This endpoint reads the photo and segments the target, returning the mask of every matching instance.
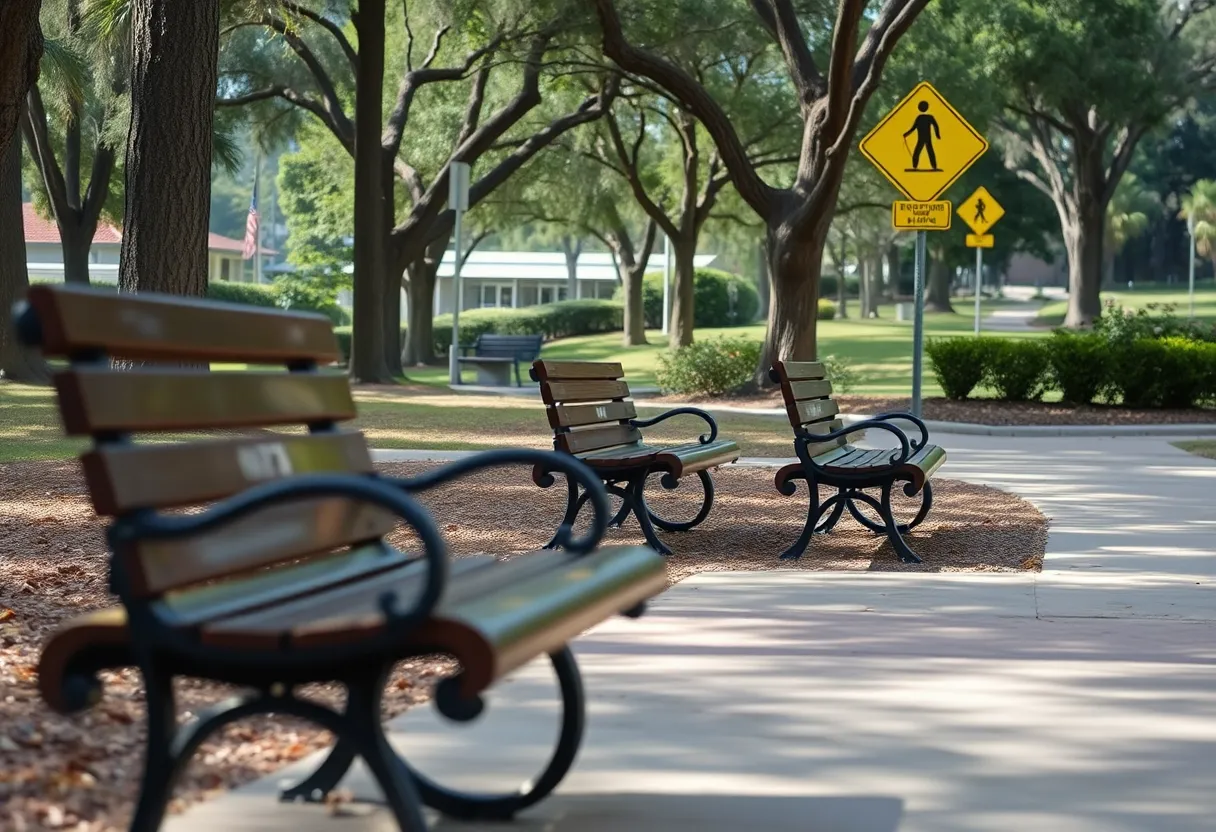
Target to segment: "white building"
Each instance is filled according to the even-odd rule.
[[[57,225],[53,220],[44,219],[36,213],[31,202],[22,205],[28,271],[31,279],[64,280],[63,252]],[[242,260],[243,241],[209,233],[209,281],[254,282],[254,260]],[[118,269],[122,237],[121,230],[104,222],[100,222],[94,235],[89,256],[90,280],[117,281]],[[261,251],[264,261],[276,252],[263,246]]]
[[[462,309],[524,307],[569,299],[566,255],[561,252],[475,251],[464,262],[461,274]],[[611,299],[618,285],[618,273],[610,252],[585,252],[578,258],[576,270],[577,298]],[[455,252],[448,250],[438,270],[433,312],[437,315],[452,312],[455,306],[454,289]],[[647,271],[661,271],[664,256],[659,251],[647,261]],[[694,261],[696,268],[708,267],[714,260],[716,255],[697,255]],[[401,292],[403,320],[409,312],[405,290]],[[343,292],[338,302],[349,308],[351,301],[350,293]]]

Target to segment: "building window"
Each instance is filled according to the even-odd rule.
[[[567,299],[567,290],[565,287],[557,288],[557,297],[558,301],[563,301]]]
[[[221,258],[221,272],[220,279],[224,281],[230,281],[230,260],[227,258]]]
[[[550,304],[554,302],[554,289],[551,287],[545,287],[540,289],[540,304]]]
[[[601,281],[596,284],[596,292],[595,297],[601,299],[611,299],[614,293],[615,285],[613,282],[605,281]]]
[[[498,284],[483,284],[479,288],[478,307],[483,308],[508,308],[512,306],[513,290],[512,285]]]

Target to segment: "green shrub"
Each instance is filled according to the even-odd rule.
[[[987,381],[997,392],[1001,399],[1009,401],[1028,401],[1040,399],[1046,389],[1049,370],[1049,353],[1044,344],[1036,340],[1007,340],[993,339],[993,345],[987,357]]]
[[[834,393],[849,393],[860,383],[861,379],[860,375],[853,367],[851,360],[846,357],[839,357],[832,354],[819,359],[824,365],[827,379],[831,381]]]
[[[1121,345],[1114,351],[1110,398],[1119,397],[1127,407],[1148,408],[1159,407],[1188,409],[1213,394],[1213,377],[1216,372],[1216,345],[1177,336],[1159,339],[1141,338]]]
[[[278,297],[274,286],[270,285],[221,281],[215,281],[208,284],[206,297],[211,300],[272,308],[279,307]]]
[[[958,400],[966,399],[977,385],[984,379],[988,369],[989,357],[992,353],[997,339],[969,337],[955,337],[942,339],[930,339],[925,346],[935,377],[948,398]]]
[[[1126,343],[1139,339],[1182,337],[1193,340],[1216,341],[1216,328],[1196,321],[1185,320],[1175,315],[1175,304],[1150,303],[1139,309],[1133,310],[1117,306],[1114,300],[1108,300],[1104,305],[1103,311],[1094,324],[1094,330],[1112,343]]]
[[[694,326],[699,328],[744,325],[752,323],[758,315],[760,306],[759,294],[753,282],[740,276],[714,269],[696,269],[694,277]],[[646,327],[654,329],[662,327],[662,272],[650,272],[643,277],[643,310]],[[624,297],[619,286],[613,299],[619,302]]]
[[[678,394],[712,396],[737,388],[751,379],[759,360],[762,344],[739,337],[720,337],[699,341],[674,351],[661,353],[658,357],[657,379],[663,390]]]
[[[1108,343],[1099,333],[1074,333],[1058,329],[1046,344],[1050,369],[1050,385],[1061,392],[1063,400],[1068,403],[1082,405],[1092,403],[1107,385],[1110,375],[1110,348]]]
[[[831,320],[835,319],[837,312],[837,307],[834,301],[824,298],[818,299],[817,320]]]
[[[463,311],[460,316],[460,339],[463,346],[470,346],[481,334],[542,334],[547,340],[621,330],[623,326],[623,307],[619,302],[607,300],[579,299],[536,306],[511,309],[479,309]],[[437,354],[446,355],[451,341],[452,315],[446,314],[433,318],[433,337]]]

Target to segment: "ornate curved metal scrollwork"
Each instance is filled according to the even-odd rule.
[[[707,423],[710,429],[709,434],[704,434],[699,437],[700,444],[708,444],[716,439],[718,432],[717,423],[709,413],[699,408],[689,407],[678,407],[665,412],[649,420],[634,419],[629,421],[630,426],[637,428],[649,427],[678,415],[692,415],[702,419]]]
[[[678,521],[664,518],[648,504],[647,509],[652,523],[659,528],[669,532],[682,532],[691,530],[700,524],[708,517],[713,505],[715,494],[713,481],[708,471],[703,470],[696,473],[701,484],[703,495],[699,510],[691,520],[685,521]],[[662,487],[667,490],[676,490],[679,486],[681,481],[670,473],[662,474],[661,483]]]

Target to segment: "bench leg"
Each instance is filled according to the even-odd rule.
[[[301,801],[308,802],[322,802],[336,788],[346,775],[357,757],[354,745],[344,738],[339,738],[322,764],[309,776],[297,784],[283,789],[280,793],[280,800],[287,802]]]
[[[563,710],[558,740],[552,756],[542,772],[538,776],[523,784],[514,793],[494,794],[472,794],[451,789],[436,783],[414,769],[409,769],[424,804],[446,815],[459,820],[509,820],[517,813],[533,805],[551,793],[569,771],[577,755],[585,728],[585,696],[581,678],[574,656],[567,646],[549,655],[558,681]]]
[[[666,556],[673,554],[672,550],[659,539],[651,520],[652,515],[645,501],[644,490],[647,478],[647,473],[643,472],[630,480],[627,491],[629,505],[641,528],[644,537],[647,543],[660,554]]]
[[[798,559],[802,556],[809,545],[814,533],[819,529],[819,520],[830,505],[835,496],[822,505],[819,500],[818,484],[812,477],[800,477],[805,480],[808,493],[808,504],[806,517],[802,531],[796,541],[778,557],[782,560]],[[787,482],[782,490],[788,496],[793,495],[796,487],[792,478]]]
[[[896,521],[893,514],[891,503],[891,496],[894,483],[886,483],[882,489],[881,509],[886,528],[887,536],[902,563],[921,563],[921,560],[904,541],[901,534],[901,527]]]
[[[578,485],[572,478],[566,477],[568,491],[565,511],[560,525],[572,527],[578,514],[586,500],[586,494],[580,497]],[[557,548],[556,543],[558,537],[556,531],[554,535],[542,548],[551,549]],[[543,487],[549,487],[553,484],[550,478]]]
[[[171,676],[153,670],[144,670],[148,726],[145,747],[144,768],[136,807],[130,826],[131,832],[155,832],[160,826],[172,793],[177,767],[173,758],[173,744],[177,733],[175,707]]]
[[[709,471],[703,471],[696,472],[703,488],[703,498],[701,506],[698,512],[692,520],[685,522],[667,520],[648,508],[649,517],[654,525],[665,531],[672,532],[681,532],[688,531],[700,524],[707,518],[712,508],[715,494],[713,481]],[[673,490],[679,486],[680,481],[666,473],[660,480],[664,489]]]
[[[827,518],[817,525],[814,531],[818,534],[828,534],[836,526],[846,507],[848,494],[847,489],[839,489],[837,493],[824,502],[820,509],[820,517],[831,511]]]

